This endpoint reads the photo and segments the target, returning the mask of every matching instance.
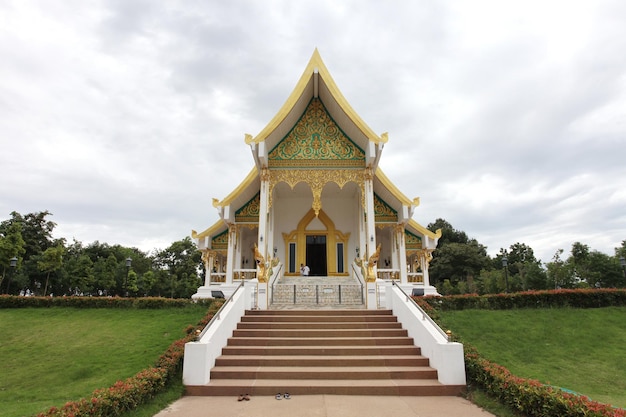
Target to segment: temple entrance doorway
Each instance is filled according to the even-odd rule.
[[[327,260],[326,235],[306,235],[306,262],[310,269],[310,276],[327,276]]]

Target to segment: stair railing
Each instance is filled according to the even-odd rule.
[[[277,270],[273,274],[270,278],[269,286],[271,290],[270,299],[270,304],[273,304],[274,300],[274,293],[275,285],[281,275],[282,270],[284,266],[282,262],[277,266],[279,266]]]
[[[406,298],[406,301],[412,303],[415,308],[420,312],[422,316],[422,320],[429,321],[432,326],[449,342],[451,342],[451,334],[446,333],[415,301],[411,296],[409,296],[395,280],[391,280],[392,286],[397,287]]]
[[[361,272],[359,267],[358,269],[354,261],[351,265],[352,267],[354,276],[356,276],[358,282],[360,283],[361,287],[361,303],[364,304],[365,302],[364,290],[365,284],[364,278],[361,276]]]
[[[230,303],[237,292],[244,287],[244,280],[242,280],[228,299],[227,299],[213,316],[209,322],[197,336],[196,339],[198,342],[207,331],[214,322],[221,320],[221,315],[228,304]]]
[[[465,363],[462,343],[451,341],[451,335],[441,329],[415,301],[412,297],[407,294],[396,281],[387,284],[385,292],[388,306],[407,331],[409,336],[413,338],[416,344],[420,346],[422,355],[429,358],[430,366],[436,369],[439,382],[445,385],[466,385]]]

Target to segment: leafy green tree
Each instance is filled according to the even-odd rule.
[[[575,274],[571,264],[561,259],[564,249],[558,249],[553,256],[552,261],[547,264],[547,270],[548,284],[555,289],[564,288],[575,288],[576,284]]]
[[[524,269],[524,281],[525,279],[524,289],[528,290],[529,289],[538,290],[547,289],[549,288],[546,270],[542,267],[540,263],[529,263],[525,264]]]
[[[0,278],[0,289],[1,291],[8,269],[12,267],[10,266],[12,257],[18,259],[15,269],[20,268],[25,251],[25,243],[22,237],[22,224],[14,221],[14,223],[8,224],[0,229],[0,266],[2,266],[2,274]],[[9,286],[10,282],[7,278],[7,294],[10,290]]]
[[[82,253],[77,256],[68,259],[67,262],[66,268],[68,276],[68,290],[70,295],[74,295],[87,294],[94,290],[94,285],[95,279],[93,267],[93,263],[87,254]]]
[[[612,288],[625,287],[623,271],[618,259],[607,255],[598,251],[593,250],[589,255],[588,262],[588,266],[590,273],[590,277],[596,281],[592,284],[591,281],[589,284],[593,286],[605,288],[610,287]]]
[[[449,279],[454,284],[460,281],[466,281],[469,276],[478,276],[481,270],[488,266],[490,262],[489,258],[486,253],[486,248],[474,240],[467,243],[449,243],[442,246],[435,251],[430,265],[429,272],[433,282],[441,282],[445,279]]]
[[[23,215],[15,211],[11,212],[11,218],[0,223],[0,233],[7,229],[14,223],[20,223],[22,226],[22,236],[24,240],[24,247],[25,251],[23,257],[22,272],[23,276],[29,281],[27,285],[37,288],[40,287],[45,277],[45,273],[41,272],[37,265],[38,259],[46,249],[65,243],[62,239],[56,240],[51,237],[56,224],[46,218],[52,215],[49,211],[45,210],[46,211],[31,213]]]
[[[505,283],[504,274],[501,269],[483,269],[477,279],[477,286],[480,294],[494,294],[501,293],[505,291]]]
[[[128,273],[126,285],[126,292],[130,294],[131,295],[136,296],[139,289],[138,286],[138,276],[136,272],[134,270],[130,270]]]
[[[106,258],[102,258],[98,257],[94,263],[95,287],[97,291],[102,291],[103,294],[108,294],[114,292],[117,284],[116,277],[119,263],[113,254],[109,254]]]
[[[438,242],[438,247],[442,246],[449,243],[456,243],[467,244],[470,240],[465,232],[457,230],[448,222],[443,219],[439,218],[433,223],[428,224],[427,229],[433,232],[435,232],[440,229],[442,231],[442,235]]]
[[[160,282],[161,290],[167,288],[167,295],[173,298],[187,298],[194,294],[201,284],[198,272],[201,266],[201,255],[192,239],[187,237],[182,240],[174,242],[167,248],[157,252],[154,258],[155,267],[162,272],[156,276],[163,282],[164,274],[168,283]]]
[[[537,260],[531,247],[523,243],[517,242],[509,247],[508,251],[502,248],[498,254],[494,257],[492,265],[494,269],[501,270],[504,268],[503,263],[503,259],[506,255],[507,261],[507,271],[510,291],[519,291],[531,289],[543,289],[547,287],[545,271],[541,265],[541,261]]]
[[[40,258],[37,264],[40,271],[47,273],[44,289],[43,296],[46,296],[49,282],[50,274],[60,269],[63,263],[63,256],[65,252],[65,247],[62,245],[58,245],[56,246],[47,248],[43,253]]]
[[[138,281],[138,291],[142,296],[155,295],[152,293],[156,280],[156,274],[152,271],[148,271],[142,275]]]

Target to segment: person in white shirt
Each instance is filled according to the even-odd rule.
[[[303,264],[301,264],[300,272],[302,276],[308,276],[310,272],[310,268],[307,266]]]

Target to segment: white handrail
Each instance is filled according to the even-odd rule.
[[[231,295],[223,304],[213,316],[209,322],[197,336],[195,340],[200,340],[214,322],[221,319],[221,314],[225,308],[228,303],[231,302],[236,293],[245,285],[243,279]]]

